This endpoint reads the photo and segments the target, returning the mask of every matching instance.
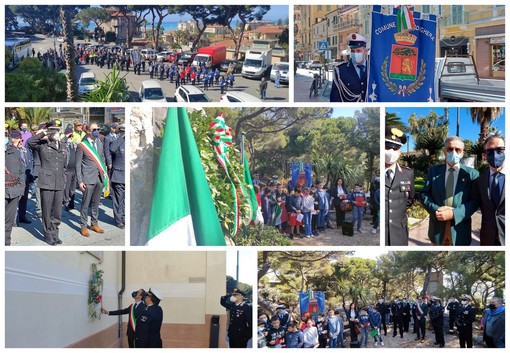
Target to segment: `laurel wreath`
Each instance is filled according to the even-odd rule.
[[[92,272],[89,281],[88,311],[89,317],[93,319],[100,318],[100,313],[98,317],[98,312],[97,308],[100,303],[102,307],[102,304],[103,278],[102,277],[103,271],[97,269],[97,264],[93,263],[91,267]]]
[[[421,61],[419,74],[416,80],[412,83],[403,89],[399,89],[399,87],[393,82],[390,79],[387,72],[389,55],[385,59],[381,67],[382,78],[389,90],[394,94],[398,92],[399,96],[401,93],[403,96],[412,94],[418,90],[422,86],[425,79],[426,69],[426,62],[422,59]]]

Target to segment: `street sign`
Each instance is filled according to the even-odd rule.
[[[328,42],[326,41],[322,42],[318,42],[318,49],[319,51],[323,51],[328,50]]]

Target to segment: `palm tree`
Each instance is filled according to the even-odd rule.
[[[394,126],[400,129],[404,131],[408,128],[406,126],[400,117],[395,113],[390,113],[386,112],[385,117],[385,122],[386,126]]]
[[[432,159],[436,158],[438,153],[444,146],[445,140],[441,133],[434,133],[430,132],[425,134],[419,135],[416,140],[416,144],[415,148],[418,150],[423,150],[427,152],[428,156]]]
[[[77,98],[77,89],[75,63],[75,53],[72,21],[73,15],[73,6],[66,6],[62,5],[60,8],[60,16],[62,24],[65,47],[65,52],[64,56],[66,68],[67,98],[67,102],[74,102]]]
[[[492,123],[494,121],[503,113],[504,108],[500,107],[474,107],[472,108],[468,108],[473,122],[478,123],[480,126],[479,143],[483,143],[485,140],[489,132],[489,127]]]
[[[24,121],[25,121],[30,125],[38,125],[48,120],[49,115],[52,108],[50,107],[21,107],[20,110],[20,115]]]

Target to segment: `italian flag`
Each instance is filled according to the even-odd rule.
[[[406,6],[405,5],[400,7],[398,12],[397,15],[397,32],[399,33],[404,31],[408,31],[412,30],[416,28],[416,25],[414,20],[412,11]]]
[[[249,204],[250,208],[249,213],[249,220],[251,221],[255,221],[257,217],[258,204],[253,184],[249,167],[249,164],[247,160],[246,155],[244,155],[244,161],[243,159],[244,169],[244,175],[245,181],[249,188]]]
[[[202,166],[199,153],[185,107],[177,108],[173,107],[168,109],[162,148],[153,195],[147,245],[154,246],[168,247],[204,245],[209,246],[217,246],[226,245],[225,240],[203,167]]]

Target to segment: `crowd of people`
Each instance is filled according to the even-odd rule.
[[[352,227],[356,226],[358,234],[363,232],[362,222],[368,208],[371,208],[372,220],[372,234],[376,235],[379,221],[380,183],[379,177],[375,177],[370,184],[370,191],[367,195],[361,184],[356,183],[350,191],[342,178],[338,178],[334,184],[329,189],[321,180],[317,181],[309,187],[296,186],[292,188],[289,181],[286,188],[276,179],[270,180],[267,184],[260,181],[259,173],[255,173],[252,180],[263,219],[265,225],[276,227],[282,234],[286,234],[292,239],[296,237],[314,238],[318,236],[328,228],[333,228],[333,224],[329,214],[334,211],[336,215],[336,227],[341,228],[345,226],[346,214],[352,212],[352,220],[347,222]]]
[[[330,309],[326,316],[322,313],[313,316],[306,312],[300,318],[297,313],[287,311],[286,305],[280,304],[276,307],[276,314],[272,316],[263,311],[259,311],[258,324],[258,348],[345,348],[348,341],[351,348],[369,347],[373,338],[373,347],[385,345],[383,337],[391,333],[393,337],[403,339],[405,334],[416,335],[415,341],[422,344],[426,342],[427,331],[431,329],[434,335],[434,347],[445,348],[444,324],[445,310],[449,313],[449,334],[455,334],[456,328],[460,348],[473,348],[473,324],[476,318],[475,309],[471,304],[471,296],[461,295],[460,301],[452,296],[445,307],[439,297],[418,295],[415,301],[396,296],[391,302],[382,297],[374,304],[360,307],[353,301],[348,307],[343,304],[343,309]],[[483,341],[488,348],[505,348],[505,308],[503,300],[494,296],[480,318],[480,325],[483,335]]]
[[[472,215],[480,208],[482,216],[480,234],[480,245],[505,246],[505,142],[503,136],[491,133],[484,141],[482,158],[487,161],[488,167],[482,175],[475,169],[461,163],[465,150],[464,142],[459,136],[453,136],[446,139],[444,150],[445,162],[429,167],[420,196],[423,206],[429,214],[428,238],[433,245],[454,246],[472,245]],[[401,153],[400,149],[407,142],[407,137],[399,128],[387,125],[385,135],[386,235],[386,245],[408,246],[409,236],[406,211],[415,200],[414,171],[397,163]]]
[[[114,123],[100,135],[101,127],[93,122],[86,127],[78,120],[68,126],[62,131],[61,121],[57,119],[38,125],[33,125],[29,131],[27,123],[22,123],[18,129],[10,129],[6,123],[5,128],[5,245],[10,245],[13,225],[23,223],[28,224],[32,222],[27,215],[27,205],[30,198],[35,199],[35,215],[42,220],[44,240],[50,245],[55,246],[63,243],[59,236],[59,228],[62,216],[62,209],[69,211],[75,208],[75,194],[78,187],[82,194],[80,217],[80,234],[85,237],[90,237],[88,229],[100,234],[105,232],[98,225],[99,207],[102,196],[108,197],[111,191],[114,219],[117,227],[123,229],[125,225],[125,126]],[[90,227],[88,223],[89,217],[89,205],[91,210]]]

